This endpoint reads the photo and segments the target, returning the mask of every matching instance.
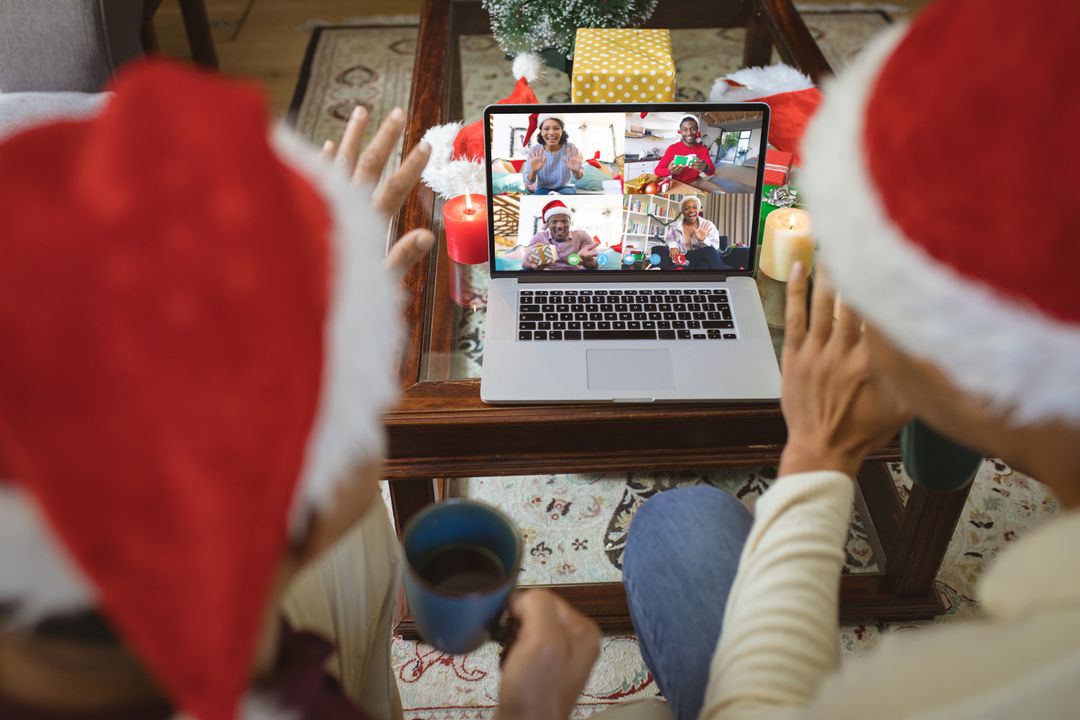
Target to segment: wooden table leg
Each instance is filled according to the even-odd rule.
[[[218,69],[218,62],[204,0],[180,0],[180,7],[185,30],[192,53],[193,60],[197,65],[212,69]]]
[[[933,584],[966,502],[971,486],[970,482],[959,490],[945,492],[929,490],[917,483],[913,485],[904,511],[904,515],[893,549],[888,558],[887,573],[892,578],[891,591],[898,596],[921,595],[933,590]]]
[[[746,31],[742,63],[744,67],[767,66],[772,64],[773,43],[772,30],[763,13],[755,3],[751,9]]]
[[[434,480],[430,478],[409,478],[405,479],[389,479],[389,491],[395,527],[400,538],[405,526],[414,515],[426,506],[436,501],[436,497]]]

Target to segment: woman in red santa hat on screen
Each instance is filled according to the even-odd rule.
[[[992,719],[1076,717],[1080,701],[1080,574],[1075,570],[1080,527],[1080,249],[1073,205],[1047,203],[1044,156],[1019,152],[1005,170],[993,148],[1015,128],[1037,120],[1040,141],[1065,168],[1079,164],[1080,98],[1073,73],[1080,4],[1030,0],[1020,13],[1012,0],[945,0],[928,7],[910,24],[882,34],[830,86],[805,140],[802,182],[820,245],[821,265],[846,303],[834,318],[834,292],[819,274],[808,319],[806,268],[794,268],[788,291],[781,405],[788,429],[775,483],[757,500],[753,516],[732,495],[708,486],[660,492],[641,505],[629,530],[622,571],[629,605],[645,660],[677,718]],[[838,643],[838,597],[858,470],[866,456],[891,438],[913,414],[952,440],[1004,460],[1050,486],[1065,509],[1002,551],[979,579],[980,618],[883,636],[875,649],[841,660]],[[963,157],[966,182],[959,183],[943,157]]]
[[[564,121],[560,116],[550,113],[535,113],[530,116],[530,122],[526,134],[526,144],[530,135],[536,130],[535,142],[530,149],[522,171],[526,188],[533,194],[577,194],[573,181],[584,176],[582,154],[574,144],[569,142]]]
[[[397,397],[400,274],[432,248],[432,233],[417,229],[396,240],[384,264],[387,227],[430,156],[425,143],[414,147],[384,187],[374,186],[406,123],[401,110],[392,111],[366,150],[359,148],[368,117],[357,109],[338,147],[328,142],[321,158],[287,130],[268,131],[263,94],[247,85],[155,61],[130,66],[117,80],[114,97],[97,116],[27,129],[0,142],[0,511],[0,718],[131,718],[401,718],[389,643],[400,569],[398,547],[378,492],[384,443],[382,413]],[[567,717],[600,650],[597,627],[552,593],[540,590],[517,594],[510,603],[521,627],[503,662],[498,711],[502,717]]]

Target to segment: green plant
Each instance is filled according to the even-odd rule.
[[[572,57],[575,36],[578,28],[617,28],[638,26],[648,20],[657,6],[657,0],[482,0],[482,6],[489,12],[493,36],[503,50],[512,55],[526,51],[538,51],[548,48],[555,48],[567,57]]]

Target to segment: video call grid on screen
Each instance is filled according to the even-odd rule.
[[[490,257],[490,271],[501,276],[554,272],[580,276],[597,272],[669,272],[744,274],[752,273],[768,127],[768,106],[761,103],[711,104],[660,104],[491,106],[485,111]],[[537,126],[530,131],[531,113],[539,114]]]

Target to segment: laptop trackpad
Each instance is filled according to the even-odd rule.
[[[670,349],[643,349],[611,350],[597,349],[587,351],[587,370],[588,388],[592,391],[635,391],[674,390],[674,380]]]

